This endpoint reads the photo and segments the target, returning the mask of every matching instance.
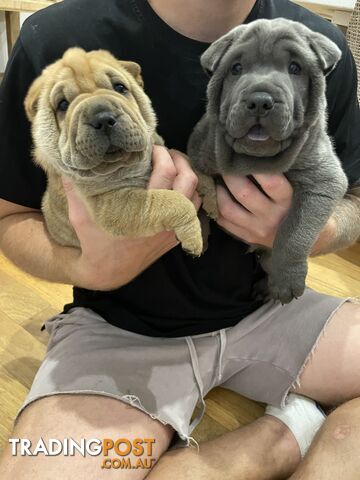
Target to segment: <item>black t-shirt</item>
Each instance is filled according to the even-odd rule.
[[[159,131],[168,146],[184,151],[190,132],[204,112],[207,78],[200,65],[199,58],[208,45],[185,37],[174,31],[156,15],[146,0],[66,0],[32,15],[25,23],[8,64],[0,94],[0,197],[22,205],[39,208],[46,185],[44,173],[34,165],[30,157],[31,143],[29,125],[25,117],[23,101],[29,85],[45,66],[59,58],[68,47],[78,46],[88,50],[103,48],[108,50],[118,58],[136,61],[142,66],[145,88],[152,101],[159,120]],[[113,324],[128,330],[151,336],[178,336],[203,333],[234,325],[261,305],[251,299],[251,289],[254,281],[262,275],[255,255],[246,253],[247,247],[224,232],[212,222],[208,250],[202,257],[195,259],[187,255],[178,247],[166,254],[129,284],[113,291],[103,292],[74,288],[74,302],[65,311],[72,306],[89,307]],[[329,132],[333,139],[351,184],[360,178],[360,117],[356,94],[356,71],[353,59],[341,32],[328,22],[287,0],[258,0],[245,22],[249,22],[260,18],[284,17],[302,22],[309,27],[326,35],[336,42],[343,52],[342,60],[328,79]]]

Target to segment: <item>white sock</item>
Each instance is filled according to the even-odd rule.
[[[290,393],[286,400],[286,404],[284,408],[279,408],[271,406],[267,406],[265,413],[274,416],[280,420],[290,429],[298,443],[302,458],[305,455],[312,442],[315,435],[325,420],[325,416],[317,406],[315,402],[301,395]]]

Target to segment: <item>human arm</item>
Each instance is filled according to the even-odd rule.
[[[225,176],[224,180],[235,201],[222,185],[217,187],[217,193],[219,214],[218,223],[225,229],[247,243],[261,245],[271,248],[280,225],[290,209],[293,192],[292,187],[284,175],[255,175],[256,180],[264,191],[266,195],[252,182],[246,177]],[[356,242],[360,235],[360,187],[352,187],[342,201],[340,201],[333,214],[328,220],[312,249],[312,255],[319,255],[347,247]]]
[[[312,251],[312,256],[328,253],[346,248],[350,246],[360,239],[360,185],[349,189],[344,199],[338,205],[320,235]]]
[[[50,281],[66,283],[94,290],[110,290],[121,286],[129,282],[164,254],[176,245],[177,241],[173,232],[163,232],[155,236],[136,240],[113,238],[101,230],[92,222],[86,209],[69,182],[64,181],[69,205],[69,217],[81,242],[81,250],[61,246],[52,241],[47,233],[41,212],[5,201],[0,199],[0,247],[6,255],[21,268],[31,274]],[[150,179],[149,188],[162,188],[176,190],[192,200],[197,209],[200,205],[200,200],[196,192],[197,179],[184,158],[176,152],[169,153],[162,147],[154,147],[153,172]]]

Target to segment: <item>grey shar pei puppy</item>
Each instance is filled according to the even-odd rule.
[[[178,192],[164,189],[146,189],[151,172],[151,157],[154,143],[164,144],[156,132],[156,118],[149,99],[144,91],[140,67],[137,63],[117,60],[107,51],[86,52],[78,47],[66,51],[63,57],[46,68],[31,86],[25,100],[26,113],[31,123],[34,148],[33,154],[35,162],[41,166],[47,174],[48,184],[42,203],[42,207],[48,231],[54,240],[62,245],[80,247],[79,241],[69,220],[67,202],[60,175],[65,175],[71,178],[78,194],[86,205],[94,222],[111,235],[135,238],[150,236],[165,230],[174,230],[184,249],[194,255],[200,255],[202,251],[202,240],[201,229],[196,210],[192,202]]]
[[[249,176],[260,173],[284,173],[292,185],[294,190],[291,208],[278,230],[272,250],[259,249],[260,262],[268,275],[268,294],[286,304],[304,292],[307,269],[307,258],[315,241],[339,200],[343,197],[347,189],[347,179],[327,132],[326,99],[325,95],[326,85],[325,76],[334,69],[341,56],[341,51],[331,40],[299,23],[283,19],[259,20],[247,25],[238,26],[210,46],[201,57],[201,63],[211,76],[208,86],[208,100],[206,113],[196,126],[189,141],[188,152],[195,169],[209,176],[236,175]],[[210,202],[214,193],[209,192],[206,201]]]

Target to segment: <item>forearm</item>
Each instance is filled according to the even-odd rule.
[[[343,200],[339,203],[320,236],[315,244],[312,252],[312,256],[320,255],[343,249],[348,247],[355,243],[360,237],[360,186],[350,188],[348,193]]]
[[[30,213],[18,213],[7,216],[0,220],[0,248],[7,257],[15,264],[23,270],[35,276],[49,281],[70,284],[72,284],[72,276],[71,267],[79,254],[78,250],[68,247],[63,247],[53,242],[48,235],[43,221],[43,217],[41,213],[32,212]]]
[[[64,247],[52,241],[46,230],[41,213],[32,212],[30,213],[17,213],[6,217],[0,220],[0,248],[9,259],[23,270],[35,276],[49,281],[74,285],[93,290],[110,290],[127,284],[169,250],[175,246],[177,242],[172,232],[164,232],[156,236],[142,239],[113,239],[102,235],[99,241],[100,247],[95,244],[93,249],[87,248],[86,253],[71,247]],[[93,233],[96,240],[97,231]]]

